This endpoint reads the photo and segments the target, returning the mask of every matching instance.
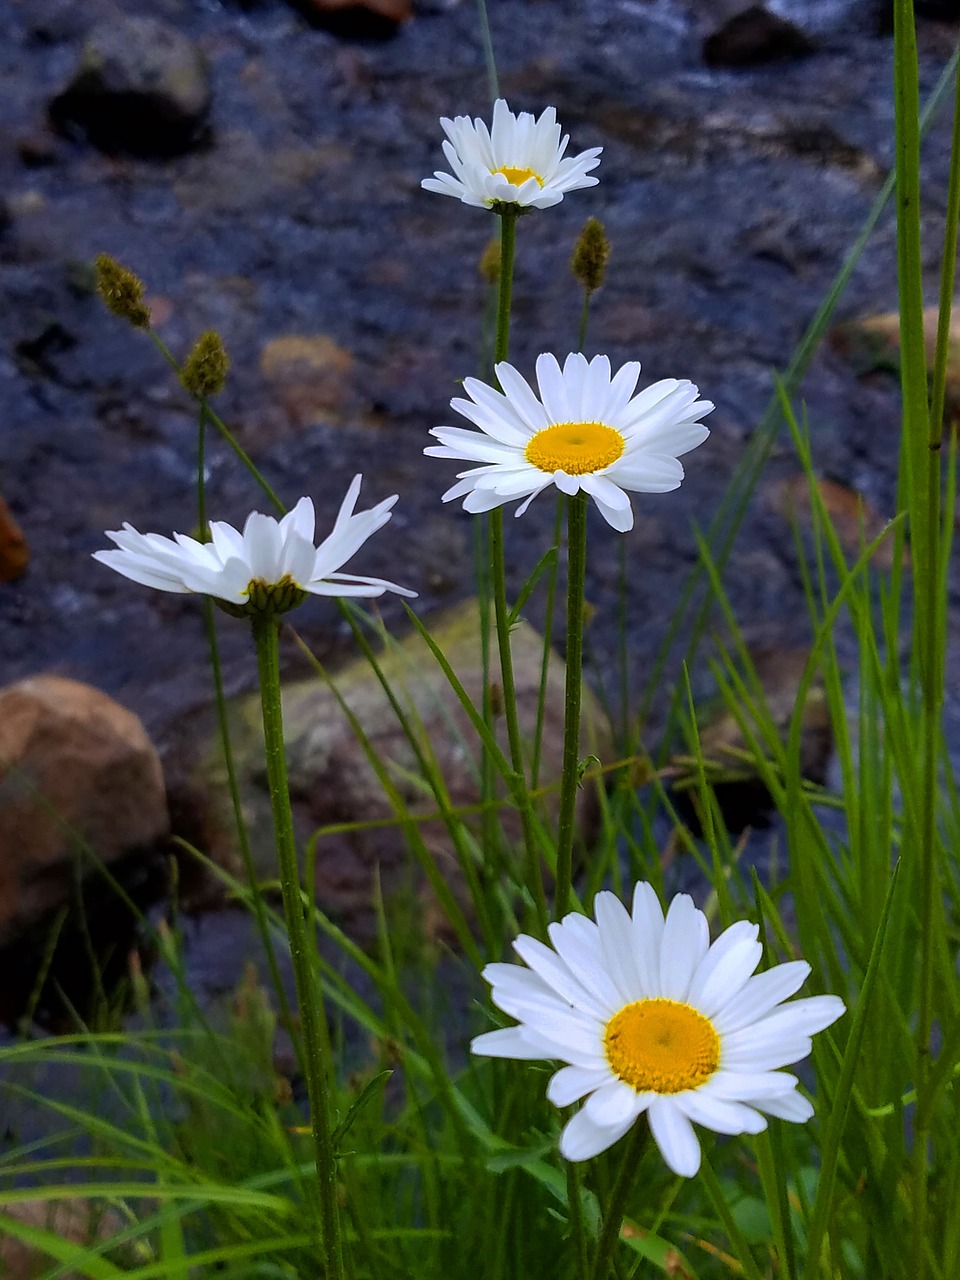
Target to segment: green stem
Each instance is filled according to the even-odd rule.
[[[539,860],[535,828],[529,792],[526,782],[522,743],[517,708],[510,638],[510,626],[506,595],[506,574],[502,507],[497,507],[489,513],[489,555],[504,708],[513,776],[508,780],[511,792],[520,813],[527,866],[528,888],[536,905],[540,925],[545,931],[547,920],[546,900]],[[517,221],[517,207],[506,206],[500,211],[501,247],[495,352],[495,363],[503,362],[508,354]]]
[[[622,1161],[604,1213],[592,1273],[592,1280],[605,1280],[615,1242],[619,1236],[627,1200],[648,1139],[649,1130],[645,1119],[641,1118],[635,1124],[626,1145]]]
[[[281,978],[266,911],[260,891],[244,818],[226,711],[226,705],[212,599],[208,596],[203,599],[203,618],[212,670],[217,721],[239,847],[259,933],[282,1017],[287,1028],[292,1027],[290,1007]],[[198,538],[205,543],[209,537],[206,504],[205,460],[206,448],[206,429],[209,419],[209,409],[206,400],[201,400],[198,421],[197,470]]]
[[[517,209],[513,206],[505,206],[500,213],[501,244],[495,359],[496,363],[506,360],[508,354],[516,237]]]
[[[337,1193],[336,1161],[331,1136],[329,1108],[328,1081],[332,1078],[322,1026],[322,999],[311,968],[287,776],[280,687],[278,618],[271,613],[253,617],[253,633],[256,646],[265,744],[265,754],[284,908],[289,936],[302,1034],[323,1239],[327,1280],[343,1280],[344,1273]]]
[[[592,294],[591,290],[587,289],[584,294],[578,329],[577,347],[576,349],[582,353],[584,350],[589,319],[591,298]]]
[[[566,667],[564,725],[560,806],[558,822],[555,918],[561,920],[567,909],[572,879],[572,853],[579,774],[582,685],[584,588],[586,561],[587,495],[581,492],[568,498],[568,566]]]
[[[497,637],[500,662],[504,716],[507,728],[512,774],[508,781],[512,795],[520,813],[526,859],[528,887],[536,906],[540,927],[545,933],[548,915],[529,790],[526,784],[522,742],[518,716],[509,629],[509,616],[506,598],[502,507],[490,512],[490,551]]]

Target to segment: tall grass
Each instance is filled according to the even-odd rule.
[[[877,207],[795,359],[713,526],[701,539],[696,578],[679,598],[675,631],[687,622],[689,664],[703,650],[707,606],[725,625],[707,655],[721,702],[743,740],[733,766],[762,782],[777,816],[763,875],[749,862],[750,841],[729,835],[716,787],[732,763],[706,758],[702,717],[679,668],[671,724],[683,734],[692,817],[685,823],[670,785],[675,769],[626,740],[619,759],[587,768],[581,783],[596,792],[601,832],[572,882],[560,858],[563,897],[587,909],[602,886],[625,894],[642,877],[663,891],[667,852],[697,858],[707,911],[717,928],[745,916],[757,921],[769,963],[801,954],[814,968],[809,989],[843,994],[850,1014],[817,1040],[805,1079],[817,1111],[807,1126],[773,1123],[758,1138],[706,1139],[702,1174],[688,1181],[669,1173],[644,1126],[583,1168],[564,1164],[556,1149],[561,1117],[544,1099],[547,1066],[473,1059],[464,1052],[468,1033],[496,1026],[478,968],[503,957],[517,929],[541,926],[558,851],[549,799],[514,722],[505,751],[487,705],[476,707],[420,619],[411,618],[462,707],[484,785],[479,814],[454,805],[407,683],[395,641],[370,615],[345,604],[345,616],[412,747],[429,815],[411,807],[388,762],[379,760],[347,698],[337,694],[416,863],[432,886],[456,944],[445,952],[409,946],[416,925],[378,899],[376,942],[363,948],[305,895],[310,982],[317,983],[335,1064],[330,1115],[346,1276],[518,1280],[522,1277],[781,1277],[793,1280],[960,1276],[960,1118],[956,1083],[960,1065],[960,799],[942,724],[957,448],[942,415],[960,197],[960,109],[956,108],[940,295],[940,329],[930,388],[923,358],[920,120],[911,0],[896,0],[896,85],[897,203],[903,421],[898,515],[878,538],[847,548],[824,501],[798,395],[801,377],[883,205]],[[47,1116],[45,1136],[11,1142],[0,1159],[0,1231],[44,1257],[43,1277],[283,1277],[324,1275],[310,1123],[299,1069],[291,1082],[273,1066],[278,1021],[300,1043],[280,974],[289,939],[274,896],[252,880],[239,880],[211,865],[229,894],[255,914],[274,989],[240,974],[232,1005],[211,1021],[190,1000],[177,930],[159,931],[160,963],[178,977],[168,1006],[151,1005],[140,979],[138,1020],[122,1029],[23,1040],[0,1053],[0,1084],[9,1100]],[[810,523],[794,537],[813,640],[786,731],[776,721],[723,583],[733,538],[779,424],[785,424],[809,488]],[[805,712],[815,686],[826,705],[835,762],[827,785],[806,780],[802,750]],[[53,1218],[21,1209],[32,1201],[89,1205],[93,1217],[87,1242],[65,1239]],[[465,899],[455,898],[421,834],[426,820],[443,823],[463,879]],[[528,588],[552,592],[559,545],[539,565]],[[452,978],[469,993],[465,1008],[445,1009],[436,992]],[[44,1076],[65,1068],[75,1083],[69,1099],[50,1094]],[[209,424],[233,439],[205,401],[199,405],[200,439]],[[306,884],[325,840],[322,829],[308,845]],[[499,598],[503,639],[518,611]],[[523,816],[524,852],[513,847],[517,810]],[[691,624],[689,608],[701,583],[708,592]],[[316,662],[317,679],[338,682]]]

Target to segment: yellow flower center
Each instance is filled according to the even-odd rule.
[[[507,166],[501,166],[491,172],[503,174],[509,183],[518,187],[533,177],[542,189],[545,180],[532,169]]]
[[[650,1091],[661,1094],[673,1094],[700,1087],[718,1068],[720,1057],[720,1038],[711,1022],[690,1005],[663,998],[638,1001],[625,1006],[608,1021],[604,1035],[605,1050],[608,1062],[617,1077],[640,1092]]]
[[[571,422],[558,424],[542,429],[533,436],[525,448],[525,459],[542,471],[549,473],[562,471],[570,475],[581,475],[597,472],[609,466],[622,456],[625,446],[624,438],[618,430],[597,422]]]

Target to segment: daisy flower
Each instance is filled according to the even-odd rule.
[[[308,595],[376,597],[388,590],[410,597],[417,594],[382,579],[345,574],[338,571],[373,534],[390,520],[396,494],[367,511],[354,512],[363,477],[356,475],[347,491],[331,533],[318,546],[314,545],[315,514],[312,499],[304,496],[282,520],[256,512],[250,513],[241,532],[223,522],[210,523],[211,541],[204,543],[176,532],[172,539],[155,533],[141,534],[129,524],[106,534],[119,549],[94,552],[94,558],[134,581],[169,592],[206,594],[246,611],[252,609],[282,612],[301,602]]]
[[[571,1162],[591,1158],[617,1142],[645,1112],[652,1134],[669,1168],[678,1175],[693,1176],[700,1166],[700,1149],[693,1122],[723,1134],[758,1133],[767,1127],[763,1113],[801,1123],[814,1114],[810,1102],[797,1091],[797,1078],[778,1069],[810,1054],[812,1034],[832,1024],[844,1011],[843,1001],[829,994],[782,1003],[797,991],[811,970],[804,961],[788,962],[755,975],[762,951],[756,924],[735,922],[710,946],[707,920],[688,895],[676,895],[665,917],[650,883],[636,884],[631,915],[611,892],[595,896],[595,922],[575,913],[548,928],[553,947],[521,935],[513,946],[529,968],[495,962],[484,969],[494,1003],[520,1025],[480,1035],[470,1046],[475,1054],[514,1059],[558,1059],[568,1064],[551,1077],[546,1096],[559,1107],[587,1099],[563,1130],[559,1151]]]
[[[430,432],[442,443],[424,450],[430,456],[467,460],[482,464],[460,473],[458,482],[443,495],[443,502],[464,496],[463,509],[475,513],[489,510],[518,498],[525,499],[515,513],[521,516],[533,498],[551,483],[569,496],[582,491],[592,496],[607,523],[622,533],[633,527],[633,512],[627,492],[665,492],[678,488],[685,474],[678,457],[702,444],[710,432],[698,421],[714,409],[712,402],[698,400],[698,389],[691,381],[661,380],[634,396],[641,365],[629,361],[612,378],[609,357],[571,353],[561,367],[553,354],[541,354],[536,363],[539,398],[512,364],[498,363],[495,372],[503,393],[478,380],[467,377],[462,384],[470,399],[454,398],[450,406],[480,429],[440,426]]]
[[[436,171],[434,177],[421,181],[424,189],[460,199],[464,204],[488,209],[502,204],[542,210],[559,203],[567,192],[597,184],[598,179],[587,174],[598,165],[602,148],[593,148],[571,158],[563,158],[570,137],[561,134],[554,107],[547,107],[538,119],[525,111],[516,116],[501,98],[494,105],[492,130],[481,119],[464,116],[439,120],[447,136],[442,148],[453,173]]]

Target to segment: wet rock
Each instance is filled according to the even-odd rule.
[[[62,131],[80,130],[96,147],[108,151],[123,151],[142,156],[167,156],[187,151],[202,138],[211,99],[211,81],[206,59],[198,46],[174,29],[149,17],[121,17],[96,25],[86,40],[79,64],[66,88],[50,103],[50,118]]]
[[[318,677],[285,684],[283,697],[290,786],[301,848],[316,829],[339,824],[358,824],[357,829],[324,833],[319,840],[316,868],[317,899],[325,910],[351,919],[351,928],[368,936],[373,923],[372,896],[377,873],[386,896],[415,893],[422,911],[434,916],[432,897],[426,893],[392,806],[334,694]],[[420,739],[445,781],[453,807],[478,804],[478,738],[432,655],[418,636],[412,634],[381,656],[385,674],[420,730]],[[337,688],[412,814],[436,813],[436,800],[424,782],[414,753],[370,666],[361,657],[335,676]],[[243,802],[259,876],[267,880],[276,878],[276,854],[263,764],[259,698],[248,696],[232,704],[231,713]],[[441,613],[429,629],[476,705],[482,693],[481,638],[477,601],[468,601]],[[237,863],[219,749],[211,747],[200,770],[209,792],[196,841],[235,870]],[[523,620],[511,631],[520,723],[528,743],[534,733],[543,639]],[[561,766],[564,666],[554,654],[550,664],[540,784],[557,784]],[[459,896],[463,885],[446,826],[436,818],[417,824],[427,846]],[[604,761],[612,757],[610,729],[595,698],[585,687],[583,753],[594,752]],[[579,795],[581,830],[587,838],[596,818],[596,796],[588,782]],[[515,813],[505,804],[502,820],[512,842],[520,837]],[[508,749],[502,714],[496,725],[501,747]],[[556,812],[556,786],[544,806],[548,816]]]
[[[169,824],[161,765],[156,752],[137,717],[103,693],[85,684],[44,674],[0,689],[0,946],[8,943],[18,934],[69,900],[78,868],[86,875],[95,861],[108,866],[130,854],[152,848],[167,836]]]
[[[33,1199],[5,1206],[4,1212],[29,1229],[52,1232],[63,1240],[79,1246],[101,1244],[122,1231],[126,1222],[114,1208],[80,1197],[73,1197],[67,1200]],[[33,1280],[49,1270],[50,1256],[45,1251],[18,1240],[5,1232],[0,1241],[0,1273],[9,1280]],[[73,1269],[62,1272],[62,1280],[78,1280],[80,1273]],[[126,1259],[132,1262],[132,1251],[129,1244],[121,1251],[130,1256]]]
[[[5,499],[0,495],[0,583],[14,580],[22,575],[26,568],[29,560],[29,550],[26,540]]]
[[[762,780],[737,720],[725,706],[718,703],[711,713],[710,707],[701,714],[700,743],[708,780],[712,783],[724,822],[729,832],[738,833],[749,827],[767,827],[774,807],[768,788]],[[785,741],[809,654],[806,648],[757,648],[749,654],[765,698],[766,712],[781,737]],[[824,784],[834,741],[823,684],[816,675],[806,694],[802,717],[800,760],[801,776],[818,786]],[[673,791],[681,814],[697,833],[703,828],[696,762],[687,755],[677,755],[670,761],[674,776]]]
[[[310,23],[343,37],[358,39],[384,39],[393,36],[402,24],[413,15],[412,0],[290,0]]]
[[[883,370],[898,373],[900,365],[900,324],[898,312],[888,312],[845,322],[831,330],[830,341],[834,349],[850,361],[861,375]],[[955,422],[960,415],[960,300],[954,299],[950,322],[945,391],[945,418]],[[923,315],[925,352],[928,373],[932,372],[935,357],[939,312],[938,306],[925,308]]]
[[[802,29],[758,4],[736,13],[704,39],[703,46],[704,61],[710,66],[738,67],[803,56],[815,51],[815,43]]]

